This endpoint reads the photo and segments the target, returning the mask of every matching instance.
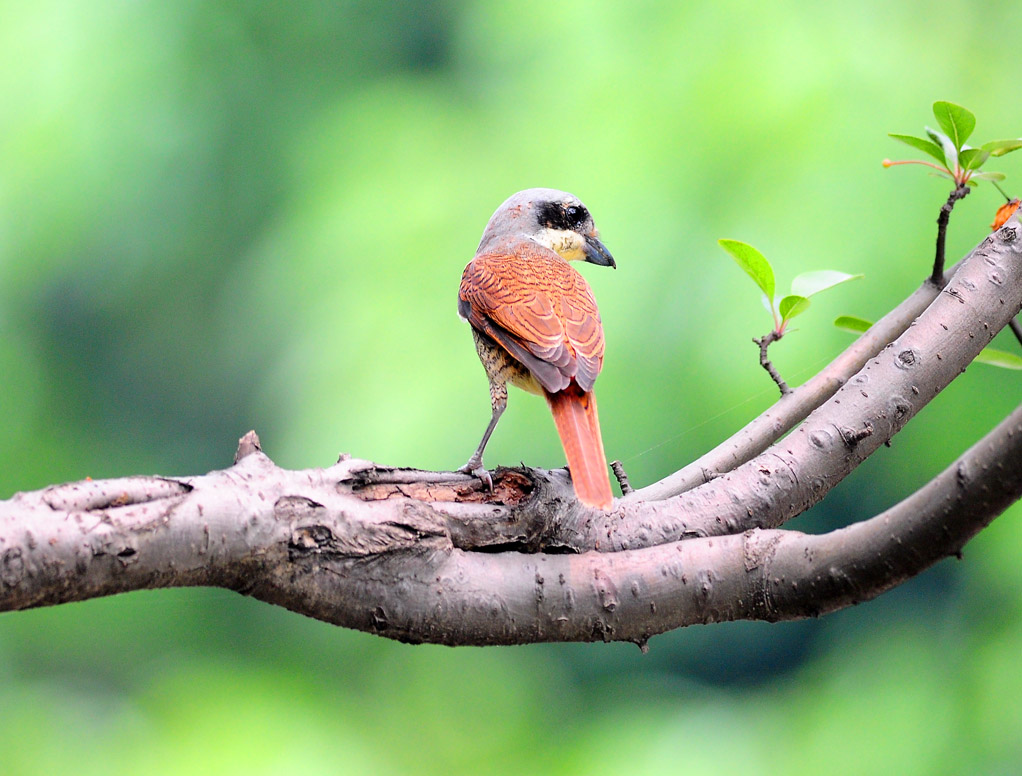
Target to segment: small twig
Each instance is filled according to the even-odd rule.
[[[935,257],[933,269],[931,276],[931,282],[938,286],[943,286],[945,258],[945,238],[950,215],[955,203],[969,194],[971,190],[966,184],[961,183],[950,194],[945,204],[941,207],[937,222],[938,228]]]
[[[760,347],[760,363],[777,385],[781,393],[782,397],[792,392],[791,389],[781,377],[776,369],[768,357],[768,346],[779,339],[784,335],[776,330],[773,330],[761,338],[753,338],[753,342]]]
[[[449,483],[467,483],[480,479],[473,475],[462,472],[436,471],[397,467],[382,467],[378,466],[371,469],[359,472],[357,477],[365,484],[413,484],[426,483],[430,484]]]
[[[623,496],[633,492],[628,476],[624,470],[623,465],[620,460],[614,460],[609,464],[618,482]]]

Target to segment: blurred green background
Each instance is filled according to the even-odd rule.
[[[1010,35],[1022,25],[1018,3],[717,4],[533,2],[33,2],[0,3],[0,496],[61,481],[142,473],[193,474],[229,465],[238,436],[255,427],[275,461],[293,469],[331,464],[340,450],[386,463],[451,469],[469,457],[489,416],[486,380],[454,303],[460,275],[493,208],[517,189],[545,185],[577,193],[591,208],[620,269],[583,268],[602,307],[608,354],[598,388],[606,448],[643,485],[692,460],[769,405],[776,395],[749,340],[770,326],[754,286],[715,244],[723,236],[755,243],[775,264],[782,286],[801,270],[831,268],[867,275],[820,298],[773,354],[790,383],[802,382],[851,341],[829,323],[845,312],[877,319],[927,276],[938,210],[950,186],[916,168],[881,169],[882,158],[913,155],[885,133],[921,131],[935,98],[956,101],[977,112],[979,141],[1022,135]],[[694,627],[653,639],[645,657],[632,645],[552,645],[499,649],[414,648],[335,628],[219,590],[148,592],[0,617],[0,773],[548,773],[1011,774],[1022,768],[1022,529],[1017,506],[969,545],[963,562],[948,561],[874,602],[812,622]],[[797,527],[818,532],[872,515],[920,486],[1009,411],[1019,399],[1019,375],[976,365]],[[544,403],[517,392],[488,450],[487,463],[559,466],[563,457]],[[956,207],[947,243],[953,260],[981,239],[1001,199],[986,185]],[[1019,159],[988,164],[1022,182]]]

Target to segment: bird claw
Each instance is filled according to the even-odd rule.
[[[481,480],[486,486],[489,492],[493,493],[493,482],[490,473],[482,466],[481,462],[471,460],[457,470],[459,471],[474,476]]]

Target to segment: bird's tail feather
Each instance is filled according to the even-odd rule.
[[[599,423],[595,395],[592,391],[584,392],[573,383],[567,388],[555,393],[545,392],[564,449],[576,495],[581,502],[589,506],[605,510],[610,508],[613,500]]]

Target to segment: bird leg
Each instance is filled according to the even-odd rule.
[[[490,437],[507,405],[507,388],[505,382],[496,382],[491,380],[490,385],[492,416],[479,445],[466,464],[459,468],[458,471],[474,475],[483,481],[492,493],[493,487],[492,479],[488,471],[484,468],[482,463],[484,450]]]

